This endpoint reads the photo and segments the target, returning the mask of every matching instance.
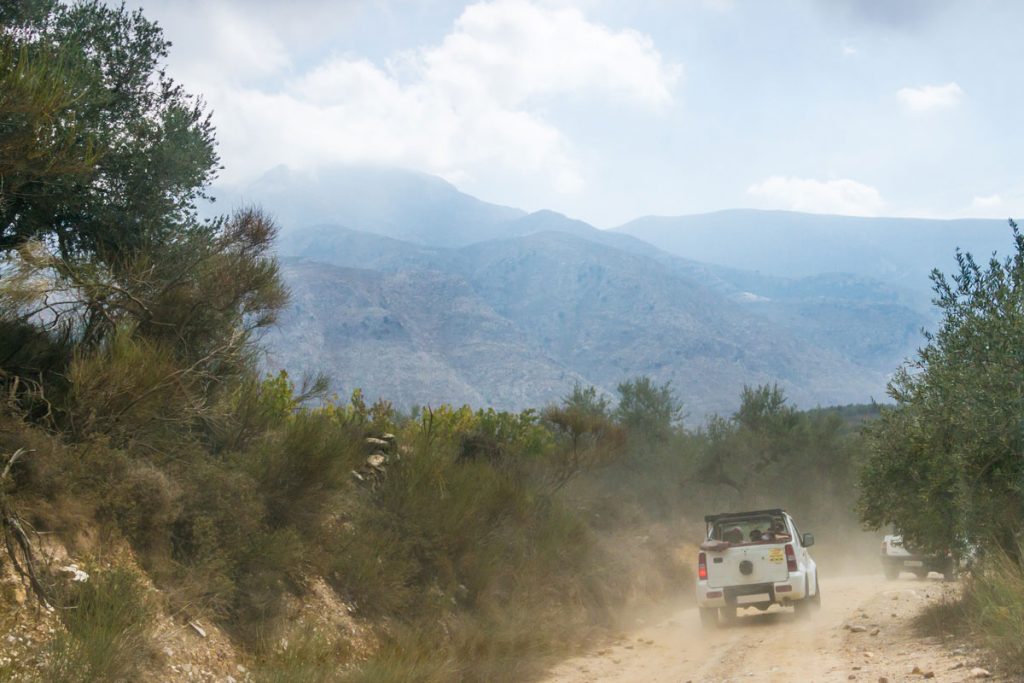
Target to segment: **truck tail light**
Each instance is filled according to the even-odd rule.
[[[794,550],[792,544],[785,544],[785,554],[787,565],[787,570],[790,572],[794,572],[798,570],[797,562]]]
[[[706,553],[702,552],[699,554],[698,565],[698,578],[701,580],[707,580],[708,576],[707,568]]]

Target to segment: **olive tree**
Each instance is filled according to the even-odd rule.
[[[1011,220],[1015,253],[1001,260],[994,255],[982,264],[968,253],[956,252],[957,268],[951,277],[933,270],[935,303],[942,311],[942,323],[915,358],[900,369],[888,387],[896,406],[883,410],[881,419],[868,430],[872,452],[861,474],[860,514],[867,527],[893,526],[911,542],[932,550],[961,550],[969,543],[998,548],[1018,558],[1024,523],[1024,238]]]

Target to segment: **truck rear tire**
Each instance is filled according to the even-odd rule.
[[[704,629],[710,629],[717,628],[718,624],[718,612],[717,608],[710,608],[700,607],[699,612],[701,624]]]
[[[802,599],[794,603],[794,613],[800,618],[806,618],[810,617],[812,610],[820,606],[820,602],[816,596],[808,595],[805,590],[805,597]]]
[[[894,580],[898,579],[900,571],[898,566],[894,563],[886,562],[884,564],[884,568],[885,576],[887,580]]]

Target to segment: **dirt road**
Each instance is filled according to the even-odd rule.
[[[936,579],[887,581],[880,575],[822,579],[822,610],[807,620],[776,607],[764,613],[744,609],[733,626],[708,632],[701,630],[695,608],[687,609],[657,623],[643,625],[596,653],[564,662],[550,672],[550,683],[615,682],[619,683],[794,682],[871,681],[967,681],[983,677],[977,668],[986,666],[981,654],[948,637],[925,636],[912,622],[922,609],[956,589]]]

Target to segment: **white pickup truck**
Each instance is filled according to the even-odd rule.
[[[738,608],[750,607],[765,610],[772,605],[793,606],[798,613],[809,613],[810,609],[820,607],[820,596],[817,568],[807,549],[815,543],[811,533],[801,536],[792,518],[782,509],[770,509],[705,516],[707,535],[700,547],[696,590],[698,607],[703,627],[713,627],[735,618]]]

